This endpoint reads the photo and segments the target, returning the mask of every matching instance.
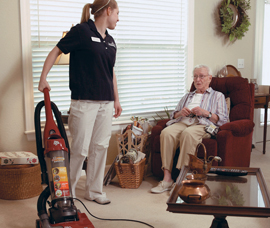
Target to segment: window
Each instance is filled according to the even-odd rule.
[[[267,29],[268,27],[270,8],[269,9],[270,0],[266,0],[264,1],[256,1],[256,16],[255,35],[254,70],[254,78],[256,78],[259,85],[270,85],[267,80],[267,76],[266,72],[269,71],[269,66],[267,66],[267,60],[269,63],[269,53],[267,57],[267,52],[269,52],[269,32]],[[253,143],[261,142],[263,139],[264,115],[264,110],[254,109],[254,117],[255,127],[253,137]],[[269,133],[266,138],[269,140]],[[270,118],[268,114],[268,122]],[[268,126],[268,131],[270,130]]]
[[[120,10],[119,19],[116,29],[107,31],[114,37],[117,47],[117,57],[115,67],[120,100],[123,110],[122,115],[118,120],[124,121],[135,115],[145,117],[152,117],[156,113],[163,112],[166,106],[169,110],[174,109],[179,100],[186,92],[186,79],[188,64],[188,5],[191,1],[185,0],[170,0],[166,1],[154,0],[117,0]],[[89,1],[83,0],[21,0],[22,36],[23,48],[24,68],[26,97],[25,96],[26,110],[26,116],[30,115],[37,103],[43,99],[43,94],[37,90],[39,79],[46,56],[57,43],[61,37],[63,32],[69,30],[71,26],[79,23],[83,6]],[[47,79],[52,89],[50,93],[51,100],[55,102],[60,111],[68,111],[70,102],[70,93],[68,83],[68,66],[54,65],[48,75]],[[26,131],[33,130],[33,124],[26,125]]]
[[[270,42],[269,44],[270,36],[269,26],[270,22],[270,0],[269,1],[265,1],[264,18],[263,37],[262,60],[262,85],[270,85],[270,81],[269,77],[270,73],[270,67],[269,63],[270,59]]]
[[[270,59],[270,42],[269,44],[270,36],[269,26],[270,20],[270,0],[266,1],[265,0],[264,13],[263,39],[262,56],[262,85],[270,85],[270,81],[269,77],[270,73],[270,67],[269,63]],[[264,111],[262,108],[261,112],[260,119],[261,124],[264,124]],[[270,120],[270,114],[268,114],[268,123]]]
[[[257,50],[259,53],[259,63],[258,65],[259,69],[257,73],[258,77],[258,84],[261,85],[270,85],[270,81],[269,77],[270,71],[270,65],[268,64],[270,59],[270,43],[268,42],[270,38],[270,33],[268,27],[269,27],[270,19],[270,0],[266,0],[266,1],[259,3],[258,2],[261,11],[263,11],[263,13],[259,16],[256,17],[260,19],[261,28],[260,31],[260,40],[261,44]],[[264,111],[262,108],[260,111],[260,125],[264,125]],[[270,119],[270,114],[268,112],[268,123]]]

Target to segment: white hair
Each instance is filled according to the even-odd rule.
[[[196,65],[194,68],[192,73],[193,73],[194,76],[194,71],[197,69],[203,68],[207,69],[208,73],[208,75],[212,75],[212,71],[207,65],[199,64],[201,65]]]

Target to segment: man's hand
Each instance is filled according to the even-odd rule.
[[[197,116],[201,116],[205,117],[209,115],[209,112],[208,111],[203,109],[198,106],[198,107],[193,108],[191,111],[193,114]]]
[[[176,119],[180,117],[186,117],[190,115],[192,113],[191,110],[190,110],[186,107],[183,108],[183,109],[178,112],[174,114],[174,118]]]

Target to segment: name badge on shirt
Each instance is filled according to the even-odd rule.
[[[116,48],[115,44],[112,42],[110,43],[108,43],[108,45],[113,47]]]
[[[97,42],[101,42],[100,38],[96,37],[91,37],[92,41]]]

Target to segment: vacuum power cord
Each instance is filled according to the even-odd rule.
[[[112,219],[100,218],[93,215],[88,209],[82,201],[76,198],[72,198],[80,202],[84,207],[89,214],[93,217],[100,220],[113,221],[122,221],[135,222],[143,224],[152,228],[154,228],[153,226],[147,223],[141,221],[129,219]]]

